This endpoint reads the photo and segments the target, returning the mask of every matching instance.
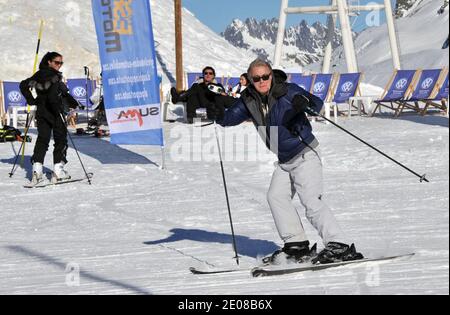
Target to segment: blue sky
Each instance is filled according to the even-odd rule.
[[[183,6],[195,14],[197,18],[217,33],[224,31],[227,26],[231,23],[234,18],[244,20],[249,17],[254,17],[258,20],[265,18],[279,17],[281,0],[228,0],[224,1],[210,0],[182,0]],[[316,21],[326,22],[326,15],[288,15],[288,25],[298,24],[301,20],[305,19],[310,25]],[[289,0],[289,6],[306,6],[329,5],[330,0]],[[366,27],[365,18],[366,13],[362,12],[361,16],[351,19],[354,24],[354,30],[359,31]],[[349,4],[383,3],[383,0],[349,0]],[[381,23],[385,22],[384,12],[381,13]],[[396,1],[392,0],[394,8]]]

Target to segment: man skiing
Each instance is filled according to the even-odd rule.
[[[224,112],[220,107],[216,108],[216,121],[224,127],[238,125],[251,118],[268,147],[278,155],[278,164],[273,176],[267,198],[279,234],[285,246],[263,260],[266,263],[280,264],[284,261],[304,262],[312,259],[313,263],[326,263],[362,259],[363,255],[356,251],[354,244],[348,245],[345,236],[330,209],[323,200],[322,166],[318,148],[319,143],[312,133],[312,128],[305,113],[315,116],[322,109],[323,101],[294,84],[286,83],[286,75],[277,69],[275,73],[267,62],[257,59],[249,65],[248,76],[251,84],[242,94],[240,99],[230,108]],[[296,191],[306,210],[306,217],[318,231],[326,247],[318,254],[315,253],[315,246],[311,248],[298,214],[292,202]]]

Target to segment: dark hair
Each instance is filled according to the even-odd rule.
[[[39,69],[44,69],[49,67],[48,62],[53,60],[58,57],[62,57],[62,55],[56,52],[47,52],[42,59],[39,65]]]
[[[247,85],[250,84],[249,78],[247,73],[242,73],[240,77],[244,77],[247,83]]]
[[[209,66],[208,66],[206,67],[202,70],[202,74],[204,74],[206,70],[211,70],[213,73],[215,77],[216,75],[215,69]]]

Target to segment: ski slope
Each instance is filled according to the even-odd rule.
[[[182,294],[193,295],[212,294],[265,295],[288,294],[449,294],[449,143],[448,118],[441,116],[405,116],[395,119],[385,116],[375,118],[357,117],[339,119],[340,124],[419,173],[426,173],[431,183],[421,183],[412,175],[332,126],[319,122],[314,123],[315,134],[321,143],[325,177],[325,197],[344,229],[366,257],[416,252],[415,257],[384,263],[360,264],[323,271],[264,278],[251,278],[249,271],[209,276],[191,275],[189,266],[235,267],[228,218],[213,127],[204,128],[202,142],[194,130],[178,123],[165,125],[167,170],[160,170],[161,156],[159,147],[111,145],[106,138],[76,137],[75,141],[88,172],[95,172],[92,187],[84,182],[32,190],[22,188],[32,167],[27,163],[12,179],[8,176],[19,144],[0,143],[0,294]],[[233,129],[237,135],[249,132],[253,127],[248,123],[227,131],[221,143],[236,143],[234,153],[229,145],[224,147],[225,165],[238,248],[243,269],[253,267],[258,256],[271,252],[281,245],[265,197],[276,158],[265,153],[260,161],[236,161],[232,156],[250,156],[256,149],[255,143],[244,141],[227,132]],[[68,154],[70,172],[75,178],[83,174],[74,150],[70,148]],[[180,161],[179,151],[200,147],[193,155],[198,161]],[[318,236],[310,225],[303,220],[311,241],[319,242]],[[26,144],[27,161],[32,152],[32,144]],[[52,161],[49,153],[45,165],[50,169]],[[302,208],[296,199],[299,213],[304,217]],[[36,137],[36,130],[32,130],[33,145]],[[205,153],[201,162],[199,152]]]

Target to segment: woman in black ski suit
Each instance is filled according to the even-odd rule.
[[[63,59],[62,55],[56,52],[48,52],[43,58],[39,66],[39,71],[29,78],[20,83],[20,88],[21,92],[25,97],[28,104],[37,106],[36,117],[37,122],[38,136],[32,157],[33,173],[32,182],[37,183],[43,179],[43,166],[44,160],[49,144],[52,132],[53,132],[54,146],[53,154],[54,170],[52,180],[60,180],[69,179],[70,177],[63,167],[67,162],[66,157],[67,147],[67,130],[64,119],[64,113],[68,111],[68,108],[78,108],[78,102],[70,95],[67,87],[62,81],[62,73],[59,71],[63,64]],[[36,90],[37,97],[35,99],[30,89]]]

